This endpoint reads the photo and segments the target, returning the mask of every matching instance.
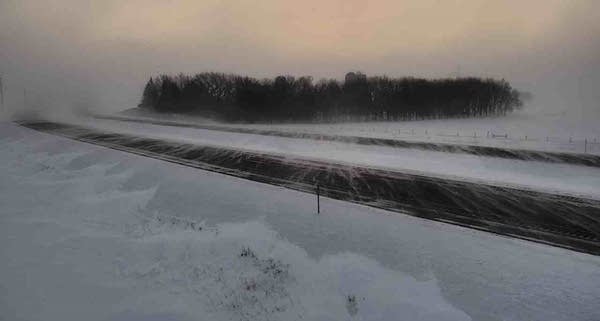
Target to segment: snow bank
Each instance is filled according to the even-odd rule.
[[[157,188],[145,185],[139,176],[111,161],[102,161],[102,152],[84,145],[81,150],[62,147],[56,139],[35,135],[9,125],[2,125],[0,172],[2,249],[0,259],[4,263],[0,268],[0,319],[57,320],[74,319],[97,320],[190,320],[198,318],[216,320],[338,320],[342,319],[389,320],[401,315],[411,320],[469,320],[468,316],[445,301],[435,280],[421,281],[403,273],[385,268],[375,261],[354,253],[340,253],[316,259],[309,257],[306,251],[282,238],[261,219],[209,226],[199,221],[187,220],[144,209]]]

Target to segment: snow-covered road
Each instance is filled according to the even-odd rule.
[[[311,193],[315,192],[315,185],[321,186],[321,194],[335,199],[355,202],[393,211],[398,211],[424,218],[492,231],[504,235],[517,236],[598,255],[600,251],[598,239],[600,235],[600,201],[543,193],[535,191],[502,187],[470,182],[445,179],[350,165],[257,153],[218,146],[206,146],[180,143],[161,139],[154,139],[52,122],[26,122],[21,124],[25,127],[56,135],[187,166]]]
[[[574,252],[327,199],[322,201],[322,215],[315,215],[312,195],[157,161],[55,137],[4,123],[0,128],[0,319],[15,320],[189,320],[198,319],[223,320],[347,320],[599,320],[600,258]]]

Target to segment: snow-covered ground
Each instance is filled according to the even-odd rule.
[[[448,177],[455,179],[486,182],[491,184],[515,186],[571,195],[600,199],[600,168],[565,164],[525,161],[463,154],[459,154],[379,146],[363,145],[326,141],[320,141],[218,131],[179,127],[96,119],[92,120],[79,120],[73,122],[90,127],[117,132],[198,144],[248,150],[294,157],[303,157],[389,169],[421,173],[429,176]]]
[[[285,189],[175,165],[73,141],[2,123],[0,127],[0,320],[443,320],[600,320],[600,258],[588,255],[328,199],[322,200],[322,215],[314,214],[314,196]]]
[[[551,113],[520,111],[503,117],[429,120],[417,121],[343,123],[327,124],[226,124],[227,126],[279,131],[384,138],[441,143],[460,144],[546,151],[600,154],[600,127],[596,118],[584,118],[558,113]],[[146,118],[188,123],[209,124],[217,124],[213,121],[197,117],[146,113],[139,111],[126,115],[137,118]]]

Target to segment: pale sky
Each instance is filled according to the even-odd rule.
[[[138,102],[142,87],[149,76],[164,73],[195,73],[205,71],[225,71],[260,77],[271,77],[279,74],[310,75],[315,77],[342,78],[346,71],[359,70],[371,75],[438,77],[460,76],[481,76],[507,79],[517,88],[534,92],[536,106],[552,110],[583,108],[600,111],[600,0],[497,0],[376,0],[368,1],[346,0],[263,1],[183,0],[0,0],[0,74],[4,77],[9,99],[15,105],[22,99],[22,88],[26,85],[31,100],[41,105],[76,103],[113,111],[132,107]]]

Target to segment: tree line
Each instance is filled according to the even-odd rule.
[[[150,78],[145,86],[139,107],[162,113],[181,113],[198,114],[228,121],[266,122],[273,121],[316,121],[320,122],[339,121],[380,121],[493,116],[504,115],[522,106],[519,93],[504,80],[474,78],[436,79],[432,80],[408,77],[402,78],[391,78],[383,76],[368,77],[360,72],[348,72],[343,81],[324,79],[314,82],[312,77],[279,76],[272,79],[259,79],[231,74],[205,72],[194,76],[180,75],[174,76],[166,75]]]

